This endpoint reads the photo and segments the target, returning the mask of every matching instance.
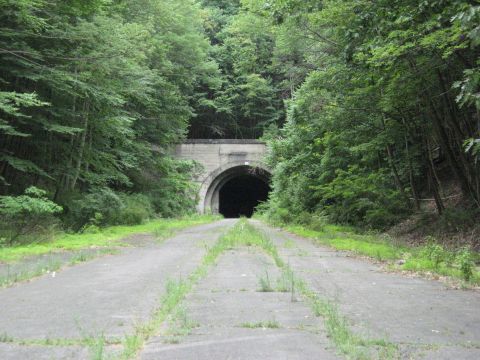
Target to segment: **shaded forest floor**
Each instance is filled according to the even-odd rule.
[[[425,245],[428,241],[433,239],[447,248],[454,249],[467,246],[478,252],[480,248],[480,212],[471,208],[467,200],[462,197],[460,188],[456,182],[449,179],[450,176],[444,174],[443,185],[441,190],[445,209],[442,215],[439,215],[435,205],[434,199],[422,199],[420,202],[420,209],[411,216],[397,224],[387,231],[388,234],[402,241],[407,245],[414,246]]]

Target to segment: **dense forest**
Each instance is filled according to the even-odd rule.
[[[305,212],[326,216],[330,221],[376,228],[385,228],[398,222],[404,217],[426,205],[424,199],[430,199],[441,219],[440,224],[453,227],[473,225],[479,219],[480,195],[480,92],[480,8],[475,1],[306,1],[279,1],[260,4],[249,2],[254,12],[269,18],[275,29],[277,62],[285,78],[295,80],[291,99],[286,101],[287,120],[282,129],[267,135],[272,151],[270,162],[274,167],[274,188],[268,210],[272,216],[288,220]]]
[[[326,221],[384,230],[431,204],[442,224],[455,228],[474,226],[480,216],[480,9],[476,1],[443,0],[401,1],[333,0],[81,0],[1,0],[0,7],[0,211],[3,241],[14,242],[26,232],[56,226],[77,231],[89,226],[138,223],[152,216],[177,216],[194,210],[196,188],[189,181],[197,165],[169,158],[171,146],[185,138],[263,138],[270,148],[268,162],[273,171],[271,199],[260,210],[275,222],[305,222]]]

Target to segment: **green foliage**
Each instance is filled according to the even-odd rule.
[[[128,226],[113,226],[98,229],[95,233],[56,234],[47,242],[43,242],[37,241],[32,244],[19,244],[13,247],[0,247],[0,262],[13,262],[31,256],[48,254],[53,252],[74,251],[82,249],[101,248],[110,248],[123,245],[121,240],[129,235],[143,233],[150,233],[154,234],[158,237],[162,237],[171,235],[172,231],[183,229],[190,226],[205,224],[219,219],[219,216],[210,216],[197,215],[174,219],[156,219],[140,225]]]
[[[427,245],[422,249],[421,254],[432,262],[435,269],[438,269],[441,263],[445,260],[447,253],[441,245],[435,242],[435,239],[429,237]]]
[[[113,219],[123,206],[120,196],[108,188],[99,188],[90,193],[82,195],[82,198],[73,201],[69,214],[71,221],[77,229],[79,229],[86,224],[99,225],[105,225],[112,219]]]
[[[468,209],[457,207],[459,208],[447,208],[442,214],[439,219],[438,225],[441,230],[447,232],[457,232],[462,230],[467,229],[473,226],[477,223],[476,219],[480,216],[480,210],[476,209]]]
[[[46,194],[48,194],[44,190],[31,186],[25,190],[24,195],[14,197],[12,196],[2,196],[0,199],[0,214],[3,216],[11,217],[13,218],[20,215],[29,216],[29,215],[36,216],[50,215],[61,212],[62,208],[53,202],[47,199]]]
[[[99,188],[88,194],[84,194],[81,199],[73,200],[69,212],[67,219],[75,229],[83,228],[83,231],[93,232],[98,226],[117,225],[138,225],[153,217],[154,213],[153,207],[149,197],[141,194],[114,193],[110,188]]]
[[[289,231],[301,236],[312,239],[320,244],[328,246],[341,251],[349,251],[357,255],[367,256],[380,261],[389,262],[393,268],[420,273],[424,273],[444,276],[465,281],[465,285],[480,285],[480,273],[475,266],[475,261],[479,257],[470,248],[464,247],[457,250],[447,248],[437,243],[434,238],[428,237],[426,245],[419,247],[411,247],[395,243],[390,239],[378,235],[360,234],[350,228],[330,225],[326,224],[321,231],[313,230],[308,226],[277,224],[283,226]]]
[[[368,2],[331,0],[322,2],[287,0],[265,2],[246,1],[252,12],[270,20],[275,38],[275,69],[292,88],[291,97],[286,103],[287,119],[281,131],[265,137],[271,150],[268,161],[274,171],[272,192],[266,212],[273,220],[301,223],[307,213],[325,215],[331,221],[365,227],[383,229],[399,221],[420,205],[420,198],[435,197],[438,212],[443,213],[446,207],[442,198],[439,171],[454,175],[472,209],[480,206],[479,180],[480,172],[477,147],[478,87],[479,7],[465,1],[399,1],[393,5],[387,1]],[[454,219],[465,224],[467,219]],[[470,219],[476,218],[472,210]],[[451,217],[446,210],[444,217]]]
[[[468,247],[464,247],[459,253],[457,256],[457,260],[464,279],[466,281],[470,281],[474,274],[475,264],[473,260],[473,256],[471,251]]]
[[[278,88],[282,80],[273,68],[272,59],[274,48],[274,34],[268,20],[256,13],[249,11],[245,4],[240,5],[240,1],[204,1],[204,26],[213,46],[212,56],[218,65],[221,72],[219,80],[214,86],[204,87],[204,93],[193,105],[198,115],[191,122],[189,136],[196,138],[259,138],[263,133],[265,128],[272,124],[277,124],[281,122],[283,110],[282,95]]]
[[[197,203],[198,186],[191,181],[192,177],[200,171],[199,165],[190,161],[182,161],[167,159],[156,168],[163,175],[158,178],[154,178],[155,171],[153,171],[147,176],[143,173],[143,179],[138,179],[137,184],[139,190],[148,195],[149,198],[155,212],[161,216],[168,217],[176,217],[190,214],[195,211],[195,207]]]
[[[0,217],[2,225],[0,228],[1,233],[5,235],[6,243],[10,245],[20,240],[25,236],[35,231],[39,231],[43,232],[49,228],[53,223],[53,215],[60,213],[64,209],[55,203],[49,200],[46,196],[46,191],[40,189],[32,186],[25,190],[24,195],[14,196],[0,196]]]
[[[461,106],[473,105],[480,111],[480,62],[477,58],[476,65],[464,70],[463,73],[463,79],[454,83],[455,88],[459,89],[459,93],[456,99]],[[464,33],[466,32],[472,48],[478,47],[480,44],[480,26],[478,25],[480,22],[480,6],[469,5],[471,6],[465,6],[463,10],[453,17],[454,21],[459,24]]]
[[[389,185],[385,175],[380,173],[359,173],[358,168],[351,167],[346,171],[339,170],[334,180],[318,188],[318,198],[322,199],[320,203],[325,212],[333,222],[353,224],[363,224],[375,228],[384,228],[393,224],[401,218],[402,214],[407,213],[406,205],[398,191],[393,190]]]
[[[114,217],[112,220],[112,224],[117,224],[134,225],[141,224],[153,217],[154,213],[150,198],[145,195],[141,194],[122,194],[120,197],[122,201],[122,207]]]
[[[173,216],[193,212],[196,202],[196,187],[189,181],[197,166],[172,160],[170,148],[188,133],[192,137],[256,138],[265,135],[271,150],[268,161],[273,171],[273,190],[264,212],[277,221],[312,225],[313,218],[377,229],[387,228],[419,207],[421,198],[436,198],[435,205],[451,228],[470,221],[445,210],[439,171],[456,179],[470,208],[480,208],[478,122],[479,110],[479,86],[480,6],[467,1],[381,1],[215,0],[70,1],[8,0],[0,2],[0,68],[0,195],[18,195],[33,183],[42,185],[66,210],[67,223],[78,229],[89,223],[91,232],[107,224],[143,222],[154,214]]]
[[[204,32],[200,6],[189,0],[147,0],[139,2],[94,0],[80,1],[7,0],[0,2],[0,63],[2,70],[0,79],[0,194],[16,195],[33,183],[42,185],[66,209],[65,222],[76,230],[89,223],[91,232],[97,226],[124,222],[129,224],[138,223],[152,217],[154,211],[162,215],[180,215],[193,211],[195,203],[190,175],[193,168],[172,161],[170,148],[183,139],[198,102],[208,100],[204,91],[217,88],[221,82],[218,67],[210,55],[213,49]],[[153,198],[153,205],[138,193]]]

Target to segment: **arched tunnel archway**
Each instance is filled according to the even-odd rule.
[[[226,182],[219,190],[219,213],[228,218],[236,218],[242,216],[251,217],[256,207],[262,202],[267,201],[270,188],[269,184],[262,179],[251,175],[239,175]]]
[[[211,182],[205,197],[204,208],[213,212],[222,214],[225,218],[234,218],[242,216],[251,217],[256,207],[262,202],[267,201],[270,190],[270,174],[265,168],[255,167],[248,165],[241,165],[231,167],[218,173]]]

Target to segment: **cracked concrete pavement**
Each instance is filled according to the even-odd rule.
[[[0,359],[90,359],[92,354],[88,347],[78,345],[44,346],[49,339],[77,341],[87,336],[103,335],[112,342],[130,332],[136,324],[147,320],[164,292],[167,280],[187,277],[201,262],[208,246],[212,246],[236,221],[227,219],[181,231],[161,244],[140,240],[141,245],[123,249],[119,254],[96,259],[59,271],[54,278],[50,274],[0,290]],[[377,265],[325,247],[315,245],[310,241],[270,227],[257,221],[251,221],[274,241],[283,260],[320,296],[336,302],[354,331],[369,337],[384,338],[399,345],[401,359],[480,359],[480,292],[447,289],[442,283],[385,272]],[[271,259],[256,248],[230,249],[220,257],[182,303],[187,317],[195,324],[188,335],[169,342],[171,324],[167,323],[148,340],[138,358],[145,359],[335,359],[340,357],[326,334],[322,318],[314,317],[308,305],[298,294],[259,291],[259,279],[267,275],[275,289],[280,272]],[[108,345],[109,352],[119,351],[119,345]],[[33,344],[40,339],[44,345]]]

